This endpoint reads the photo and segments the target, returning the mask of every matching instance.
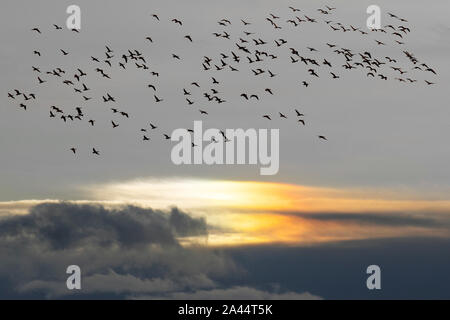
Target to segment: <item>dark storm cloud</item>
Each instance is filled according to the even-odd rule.
[[[69,293],[65,287],[66,267],[75,264],[81,266],[84,282],[83,293],[92,293],[114,294],[144,292],[148,294],[155,292],[159,294],[168,291],[210,287],[215,284],[211,277],[234,269],[232,261],[223,256],[200,249],[185,249],[178,242],[177,235],[190,236],[207,236],[207,226],[204,219],[194,218],[175,208],[167,212],[130,206],[114,209],[107,209],[98,205],[80,205],[69,203],[45,203],[33,207],[27,215],[6,217],[0,220],[0,254],[3,262],[0,266],[0,286],[4,287],[2,293],[8,297],[20,294],[26,296],[32,294],[43,296],[65,295]]]
[[[71,203],[44,203],[33,207],[27,215],[3,217],[0,221],[0,298],[54,298],[58,297],[81,298],[171,298],[192,296],[193,299],[212,294],[225,297],[230,294],[239,292],[241,297],[256,298],[275,298],[286,297],[298,299],[315,298],[312,294],[297,293],[293,291],[276,293],[251,287],[226,287],[223,282],[247,271],[236,265],[232,259],[221,251],[198,246],[188,248],[180,245],[178,236],[195,236],[206,237],[208,227],[205,219],[195,218],[176,208],[166,211],[154,210],[131,206],[127,206],[117,209],[108,209],[99,205],[79,205]],[[80,266],[82,274],[82,290],[78,292],[70,291],[66,288],[66,267],[74,264]]]
[[[207,233],[207,226],[205,221],[201,219],[193,219],[176,208],[173,208],[170,213],[169,222],[170,224],[175,230],[178,235],[182,236],[203,235]]]
[[[221,250],[197,246],[190,248],[181,246],[176,235],[206,235],[207,225],[204,220],[194,218],[175,208],[166,212],[130,206],[117,209],[109,209],[99,206],[64,203],[51,204],[47,203],[32,208],[28,215],[0,218],[0,298],[99,298],[204,299],[210,297],[225,299],[235,298],[250,299],[310,299],[319,297],[335,299],[362,298],[448,298],[450,260],[448,254],[450,247],[448,239],[428,238],[414,239],[410,238],[338,242],[301,247],[267,246],[240,247]],[[379,264],[382,271],[382,290],[378,292],[369,291],[365,286],[367,265]],[[78,292],[68,291],[65,283],[67,276],[66,267],[73,264],[80,265],[82,272],[82,290]],[[338,219],[333,215],[322,218]]]
[[[175,208],[168,214],[161,211],[130,206],[108,210],[101,206],[87,205],[79,205],[68,203],[45,203],[33,207],[27,216],[14,216],[0,221],[0,239],[12,239],[23,242],[36,241],[47,244],[53,249],[69,249],[83,246],[83,244],[105,246],[117,245],[126,247],[151,244],[176,245],[175,235],[190,236],[207,235],[206,223],[204,219],[195,219]]]

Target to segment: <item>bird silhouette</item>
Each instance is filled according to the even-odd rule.
[[[174,24],[179,24],[181,27],[182,25],[183,24],[181,20],[176,19],[172,19],[172,22],[176,23]]]

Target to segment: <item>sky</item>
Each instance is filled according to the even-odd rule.
[[[1,115],[0,120],[0,298],[78,298],[161,299],[247,298],[268,299],[448,298],[450,229],[450,150],[444,140],[450,132],[446,84],[449,80],[448,2],[444,1],[379,1],[382,26],[403,24],[386,13],[391,12],[407,19],[411,32],[403,37],[404,45],[394,43],[395,36],[368,31],[366,25],[368,1],[202,1],[77,1],[81,9],[81,33],[66,30],[67,7],[75,3],[64,1],[5,1],[0,14]],[[276,175],[260,176],[259,165],[174,165],[170,157],[174,143],[163,138],[179,128],[190,128],[200,119],[204,128],[233,129],[280,129],[279,171]],[[395,70],[383,69],[390,81],[367,78],[366,72],[343,70],[343,58],[326,46],[327,41],[356,54],[368,51],[380,59],[393,58],[417,83],[400,83],[394,79],[400,75]],[[242,38],[249,38],[248,48],[266,50],[279,56],[257,66],[277,73],[277,77],[254,76],[244,54],[234,45]],[[302,63],[291,64],[289,46],[298,49],[301,55],[329,60],[340,79],[332,80],[326,66],[317,67],[321,78],[312,78]],[[231,50],[241,55],[241,63],[232,63],[240,72],[203,70],[202,64],[206,55],[220,65],[220,53],[231,54]],[[65,266],[75,263],[82,268],[84,289],[75,293],[65,289]],[[60,81],[72,78],[78,67],[89,74],[81,81],[89,87],[89,102]],[[380,264],[383,274],[383,289],[375,292],[365,288],[366,267],[371,264]],[[52,104],[76,115],[75,107],[82,107],[86,120],[66,123],[48,116]],[[129,48],[141,51],[150,70],[136,69],[131,61],[123,71],[117,64]],[[370,33],[364,37],[358,32],[333,32],[324,20],[355,26]],[[415,69],[402,50],[413,53],[418,60],[437,71],[437,75]],[[8,98],[15,89],[37,95],[35,100],[26,101],[27,110],[19,109],[20,97]],[[91,55],[105,60],[105,45],[114,50],[113,67],[91,61]],[[320,23],[303,23],[297,28],[285,22],[296,15],[314,17]],[[201,94],[216,87],[226,103],[209,103]],[[68,72],[61,79],[44,73],[59,67]],[[272,12],[283,29],[275,30],[266,19]],[[129,113],[129,120],[111,113],[112,106]],[[242,92],[259,94],[259,101],[242,99]],[[295,108],[304,114],[305,127],[296,122]],[[46,83],[39,86],[33,66],[38,67]],[[268,41],[267,46],[253,46],[252,37]],[[116,103],[104,103],[101,98],[108,93],[116,98]],[[156,104],[149,83],[154,85],[162,102]],[[182,89],[189,90],[194,106],[188,106]],[[112,79],[103,79],[94,69],[100,66]],[[329,15],[322,15],[317,8],[336,7]],[[231,34],[231,40],[214,37],[214,32]],[[150,141],[142,141],[141,128],[146,128]],[[289,43],[277,48],[274,40],[283,38]],[[172,22],[173,17],[182,20],[182,27]],[[212,76],[221,82],[217,87],[211,83]],[[217,24],[226,17],[232,25]],[[91,153],[92,147],[100,151],[98,158]],[[96,119],[95,127],[90,126],[87,119]],[[375,39],[386,42],[385,46],[376,45]],[[149,128],[150,122],[159,126],[155,131]],[[294,14],[288,6],[302,9]],[[111,120],[121,125],[113,130]],[[41,35],[30,30],[39,26]],[[245,28],[241,19],[252,23]],[[55,31],[53,23],[64,27]],[[271,87],[273,96],[263,91]],[[436,82],[429,87],[423,80]],[[70,53],[63,57],[60,48]],[[246,37],[245,30],[256,34]],[[190,85],[198,81],[200,89]],[[76,156],[69,150],[77,147]],[[301,86],[306,79],[310,87]]]

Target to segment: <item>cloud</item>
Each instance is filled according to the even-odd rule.
[[[391,213],[387,212],[363,212],[357,213],[326,212],[322,213],[288,213],[290,214],[312,220],[323,221],[334,221],[344,223],[357,223],[360,225],[372,225],[398,227],[410,227],[433,228],[444,228],[448,229],[450,226],[450,216],[448,212],[440,213],[430,212],[427,217],[425,213],[422,212],[411,214],[404,212],[395,212]]]
[[[131,246],[146,245],[154,243],[164,245],[175,245],[178,241],[174,238],[178,234],[185,236],[207,235],[205,220],[192,218],[174,207],[168,215],[163,212],[131,206],[108,210],[101,206],[85,205],[78,205],[67,203],[49,203],[38,205],[32,208],[29,215],[9,218],[0,223],[0,238],[11,238],[17,241],[38,241],[46,244],[55,249],[67,249],[79,247],[83,244],[105,246],[117,245],[127,247]]]
[[[217,296],[240,292],[241,297],[272,297],[269,292],[261,292],[247,288],[225,288],[223,283],[235,277],[245,275],[247,271],[237,265],[230,256],[219,250],[198,246],[185,247],[181,245],[180,237],[208,236],[208,226],[205,219],[192,217],[188,214],[176,208],[165,211],[129,206],[108,209],[100,205],[91,205],[62,202],[40,204],[31,208],[27,215],[9,215],[0,220],[0,256],[2,260],[0,267],[0,298],[25,298],[94,297],[98,298],[111,297],[117,298],[138,297],[187,297],[192,294],[193,299],[200,298],[209,291]],[[82,287],[81,291],[70,291],[66,288],[67,266],[75,264],[81,267]]]
[[[150,293],[160,294],[179,290],[183,290],[187,288],[210,288],[215,286],[215,282],[210,279],[206,276],[202,274],[194,275],[190,277],[181,277],[176,279],[164,278],[140,278],[131,274],[120,274],[112,270],[104,274],[99,273],[83,278],[82,294],[87,294],[114,294],[118,295],[122,294],[139,293],[152,294]],[[18,287],[19,292],[23,292],[40,290],[49,292],[50,296],[63,296],[68,294],[67,289],[60,284],[62,282],[35,280]]]
[[[207,236],[207,224],[203,218],[194,218],[176,208],[166,211],[139,208],[134,206],[126,206],[114,209],[107,209],[100,205],[81,205],[69,203],[45,203],[33,207],[27,215],[9,216],[0,220],[0,254],[2,261],[0,268],[0,282],[2,286],[9,286],[8,294],[19,293],[34,293],[40,296],[52,297],[71,293],[65,287],[66,267],[73,264],[79,265],[82,271],[83,289],[85,293],[104,292],[117,294],[139,292],[161,292],[199,288],[210,288],[214,283],[212,277],[238,270],[232,261],[220,253],[212,252],[205,248],[183,248],[179,241],[179,236]]]
[[[323,298],[313,295],[307,292],[303,293],[291,292],[279,293],[275,293],[244,286],[236,286],[229,288],[223,289],[199,290],[192,293],[180,292],[171,293],[170,295],[158,297],[147,296],[141,297],[134,297],[138,299],[164,299],[187,300],[318,300]]]

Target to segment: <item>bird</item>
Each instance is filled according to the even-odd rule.
[[[73,147],[69,149],[74,153],[72,154],[76,154],[76,151],[77,149]]]
[[[269,120],[272,120],[270,116],[268,115],[263,115],[263,118],[265,118]]]
[[[329,63],[331,62],[328,62],[325,58],[323,64],[326,65],[327,65],[331,68],[333,66]]]
[[[311,74],[310,75],[316,76],[314,77],[319,77],[319,75],[314,71],[316,70],[310,69],[307,71]]]
[[[99,151],[94,148],[92,149],[92,153],[96,155],[100,155]]]
[[[329,73],[332,75],[333,79],[338,79],[341,78],[332,72]]]
[[[119,124],[117,124],[113,121],[111,121],[113,128],[115,128],[119,127]]]
[[[182,26],[182,21],[177,19],[172,19],[172,23],[173,22],[176,24],[180,24],[178,25]]]
[[[328,140],[325,136],[321,135],[318,136],[319,139],[327,141]]]
[[[298,117],[304,116],[304,114],[299,112],[296,108],[295,110],[296,114]]]

